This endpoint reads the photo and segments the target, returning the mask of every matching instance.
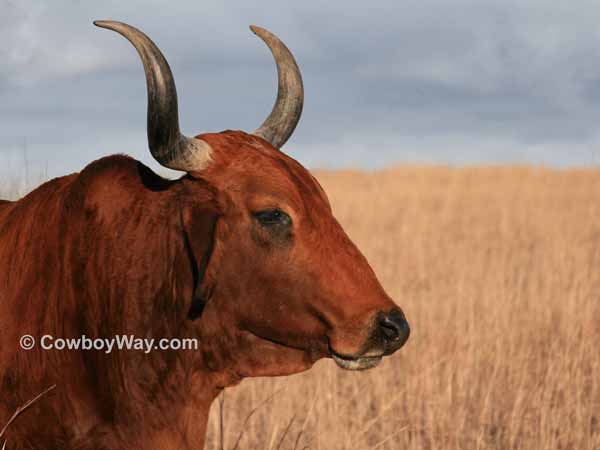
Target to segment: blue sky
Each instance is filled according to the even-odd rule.
[[[127,153],[157,168],[147,150],[145,132],[146,95],[143,72],[137,54],[126,40],[114,33],[92,26],[92,19],[119,19],[142,29],[160,46],[172,67],[178,87],[182,130],[188,134],[227,129],[254,130],[269,113],[276,94],[276,72],[269,51],[247,28],[251,23],[266,27],[278,35],[294,53],[303,72],[306,94],[304,114],[297,131],[283,149],[309,167],[355,167],[374,168],[407,162],[445,164],[522,163],[564,166],[600,164],[600,2],[592,1],[553,2],[532,0],[305,1],[301,2],[263,1],[259,4],[242,1],[66,1],[0,0],[0,177],[21,171],[26,158],[31,172],[45,171],[49,177],[80,170],[87,163],[106,154]]]

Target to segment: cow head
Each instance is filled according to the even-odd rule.
[[[100,21],[96,25],[118,31],[136,47],[144,65],[148,90],[148,134],[150,150],[157,161],[167,167],[188,172],[181,182],[186,188],[182,214],[186,236],[196,263],[198,276],[190,318],[199,322],[205,342],[220,346],[238,347],[233,363],[241,376],[280,375],[307,369],[318,358],[331,356],[339,366],[348,369],[373,368],[383,357],[397,351],[408,339],[409,327],[403,313],[386,294],[365,258],[348,237],[334,217],[326,195],[316,179],[300,164],[279,150],[293,132],[300,117],[303,101],[302,79],[294,58],[282,42],[265,29],[250,27],[269,47],[277,63],[279,82],[278,96],[273,110],[261,127],[251,134],[234,130],[188,138],[179,131],[176,89],[172,74],[164,57],[152,41],[140,31],[124,23]],[[207,224],[207,215],[195,207],[194,198],[206,198],[207,185],[212,193],[214,220]],[[219,355],[205,355],[208,364],[219,365]],[[209,232],[212,245],[195,245],[196,241],[205,242]]]

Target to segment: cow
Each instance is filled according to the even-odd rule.
[[[177,180],[164,179],[140,162],[123,155],[108,156],[91,163],[80,172],[49,181],[17,201],[0,203],[0,423],[6,423],[18,407],[49,386],[56,386],[11,424],[6,435],[10,449],[54,450],[179,449],[203,448],[210,405],[222,390],[248,377],[287,375],[305,371],[321,358],[331,358],[343,369],[360,370],[371,368],[403,346],[411,332],[403,311],[387,295],[367,261],[336,220],[324,190],[306,168],[279,150],[292,134],[300,118],[304,100],[302,77],[293,56],[276,35],[254,25],[250,29],[268,45],[278,69],[278,94],[272,113],[253,134],[230,130],[187,137],[179,129],[176,87],[169,65],[157,46],[142,31],[119,21],[96,21],[94,25],[115,31],[128,39],[138,52],[144,66],[148,97],[147,130],[150,153],[162,166],[186,173]],[[131,348],[116,351],[19,348],[19,339],[26,334],[39,341],[44,335],[60,338],[128,336],[192,339],[199,343],[197,349],[142,352]]]

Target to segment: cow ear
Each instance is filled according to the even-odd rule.
[[[193,203],[184,206],[182,212],[182,221],[185,243],[192,270],[194,284],[191,304],[188,313],[188,318],[192,320],[199,318],[212,294],[214,283],[206,277],[213,252],[216,226],[219,214],[216,203],[211,196],[205,199],[201,199],[195,194]]]

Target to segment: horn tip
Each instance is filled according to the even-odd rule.
[[[255,34],[260,36],[263,33],[267,31],[267,30],[263,28],[256,25],[250,25],[250,30]]]
[[[115,22],[114,21],[106,20],[94,20],[93,23],[95,26],[103,28],[110,29]]]

